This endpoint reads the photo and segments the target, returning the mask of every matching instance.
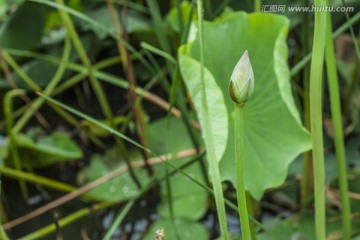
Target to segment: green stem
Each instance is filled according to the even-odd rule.
[[[251,239],[251,232],[248,214],[246,195],[243,173],[244,173],[244,132],[243,123],[244,119],[243,110],[244,112],[243,106],[236,105],[235,110],[235,144],[237,172],[237,192],[238,210],[240,217],[242,233],[242,238],[245,240]]]
[[[342,214],[343,234],[342,239],[346,240],[350,240],[351,236],[351,216],[350,203],[349,199],[347,178],[346,163],[343,131],[342,126],[342,117],[341,113],[340,100],[339,87],[337,75],[334,47],[331,35],[332,31],[332,27],[330,11],[327,14],[326,42],[326,59],[327,73],[329,88],[331,109],[333,124],[335,146],[337,163],[338,169],[339,181],[340,193],[342,205]]]
[[[172,78],[172,82],[169,93],[169,99],[170,107],[168,111],[168,118],[170,115],[170,111],[172,107],[176,104],[182,114],[182,121],[184,122],[186,129],[197,152],[200,153],[200,146],[201,144],[197,136],[189,122],[190,117],[190,112],[187,107],[187,102],[185,102],[186,97],[184,92],[184,88],[178,87],[178,85],[183,84],[180,73],[178,64],[176,65],[173,71]],[[186,43],[190,30],[190,28],[196,7],[196,0],[191,0],[191,7],[190,12],[183,32],[182,30],[181,36],[180,45]],[[205,161],[201,160],[200,163],[200,167],[205,181],[207,186],[210,186],[210,181],[208,177],[208,173],[207,169],[205,165]]]
[[[207,154],[209,165],[211,175],[213,179],[213,187],[215,196],[215,200],[218,218],[219,218],[220,227],[222,238],[225,240],[229,240],[226,218],[226,213],[223,193],[219,167],[218,162],[216,155],[211,123],[209,119],[210,119],[207,102],[206,87],[204,76],[204,47],[203,24],[203,15],[202,0],[197,0],[198,14],[198,21],[200,45],[200,60],[201,66],[200,75],[202,86],[202,94],[201,98],[204,114],[204,134],[205,144],[207,147]]]
[[[313,45],[312,58],[310,72],[310,109],[311,133],[313,148],[314,174],[315,216],[316,238],[318,240],[326,240],[325,211],[325,174],[324,159],[322,121],[322,92],[323,88],[322,83],[323,63],[324,57],[326,25],[326,13],[317,11],[315,14],[315,23]],[[323,6],[323,0],[315,0],[315,6],[318,7]]]
[[[254,12],[260,12],[261,11],[262,1],[260,0],[255,0],[254,3]]]
[[[9,136],[11,146],[10,144],[11,157],[13,161],[14,167],[16,169],[20,171],[23,168],[22,163],[20,159],[19,152],[16,143],[16,134],[13,130],[13,122],[12,112],[13,98],[18,96],[21,95],[25,94],[25,91],[21,89],[14,89],[5,94],[4,101],[4,113],[6,122],[7,132]],[[28,196],[28,193],[25,181],[21,179],[18,180],[22,195],[25,200]]]

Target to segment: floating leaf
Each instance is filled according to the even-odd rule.
[[[220,162],[221,176],[223,180],[230,180],[233,184],[236,182],[234,138],[234,104],[228,95],[228,86],[232,71],[236,63],[246,49],[248,50],[255,76],[255,88],[251,98],[244,109],[245,167],[245,186],[256,199],[260,199],[266,189],[280,185],[286,178],[288,166],[300,153],[310,149],[311,145],[309,134],[302,126],[300,118],[295,105],[291,91],[289,70],[287,64],[287,54],[286,37],[289,23],[285,17],[262,13],[248,14],[241,12],[237,12],[222,17],[215,22],[204,22],[204,49],[206,89],[209,95],[207,100],[210,107],[209,111],[215,110],[211,99],[221,98],[225,95],[225,102],[226,114],[210,115],[213,122],[219,122],[217,127],[225,127],[224,122],[228,122],[228,138],[223,137],[223,141],[217,143],[227,148]],[[186,57],[180,54],[180,62],[181,72],[194,103],[200,119],[202,109],[197,105],[198,97],[196,93],[200,89],[199,66],[199,40],[195,38],[195,41],[182,47],[179,52],[185,51]],[[215,78],[216,84],[210,78]]]
[[[35,140],[28,136],[23,134],[18,134],[14,137],[15,143],[17,147],[22,161],[27,161],[31,166],[36,168],[41,167],[45,167],[60,161],[69,161],[76,160],[82,158],[83,154],[81,149],[77,145],[70,137],[64,134],[55,132],[51,136],[41,137],[35,141]]]
[[[170,181],[173,203],[174,215],[177,217],[196,220],[200,218],[205,214],[208,207],[208,193],[202,188],[185,176],[179,173],[171,176]],[[148,127],[148,138],[150,143],[149,147],[157,152],[165,153],[170,152],[175,154],[182,150],[192,149],[192,145],[188,138],[190,138],[181,119],[172,118],[170,124],[168,124],[167,118],[162,118],[151,123]],[[161,216],[168,217],[170,216],[170,211],[168,201],[167,202],[168,196],[166,189],[165,181],[161,181],[161,203],[158,208],[158,211]],[[183,170],[198,181],[204,184],[204,178],[199,163],[197,162]],[[155,167],[157,176],[161,177],[165,175],[165,164],[159,164]],[[171,160],[171,163],[179,167],[187,161],[185,158],[180,160]],[[169,172],[173,170],[169,166],[168,168]]]
[[[138,187],[131,176],[130,176],[129,172],[124,170],[123,173],[100,185],[91,190],[90,193],[91,194],[107,201],[118,201],[127,200],[131,198],[136,197],[140,192]],[[78,176],[78,180],[83,184],[91,182],[117,169],[126,166],[122,163],[110,167],[105,164],[105,160],[103,156],[97,155],[92,156],[90,165],[86,168],[81,171]],[[143,187],[147,185],[150,179],[148,174],[144,168],[135,168],[134,172]]]

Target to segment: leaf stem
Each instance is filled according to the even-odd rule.
[[[310,111],[311,133],[313,148],[314,174],[315,216],[316,240],[326,240],[325,211],[325,174],[324,159],[322,121],[322,90],[323,88],[322,83],[323,65],[325,44],[326,22],[326,13],[324,12],[316,11],[315,16],[315,23],[313,45],[312,58],[310,72]],[[323,0],[315,0],[315,7],[319,7],[323,6]]]
[[[237,190],[237,194],[238,210],[240,217],[242,233],[242,238],[245,240],[251,239],[251,232],[248,214],[245,187],[243,175],[244,169],[244,130],[243,126],[244,116],[244,107],[236,104],[235,111],[235,146],[236,158],[237,180],[236,184]]]
[[[351,216],[350,203],[349,199],[346,167],[346,163],[344,141],[344,136],[342,126],[341,111],[340,102],[339,87],[337,75],[333,41],[331,36],[332,32],[332,27],[330,11],[327,14],[326,42],[325,56],[326,58],[327,73],[329,88],[332,119],[333,125],[335,146],[339,180],[340,194],[342,206],[342,222],[343,234],[342,239],[346,240],[350,240],[351,236]]]
[[[198,14],[198,18],[200,46],[200,58],[201,68],[200,75],[202,86],[202,95],[201,99],[204,113],[204,134],[205,144],[207,147],[207,154],[209,165],[210,171],[213,181],[213,186],[215,198],[217,213],[219,220],[221,233],[223,240],[229,240],[226,218],[226,213],[223,192],[221,182],[220,173],[217,156],[216,157],[215,147],[210,119],[207,102],[206,88],[204,76],[204,47],[203,24],[203,15],[202,0],[197,0]]]

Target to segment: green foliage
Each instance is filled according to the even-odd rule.
[[[105,183],[96,187],[90,191],[90,194],[106,201],[121,201],[133,198],[137,196],[140,192],[140,190],[133,180],[128,171],[124,170],[122,174],[113,178]],[[85,184],[93,181],[103,176],[112,172],[113,170],[118,169],[125,168],[125,164],[116,164],[109,167],[104,161],[106,160],[103,156],[99,155],[94,155],[91,159],[90,165],[81,171],[78,176],[78,180],[80,184]],[[149,178],[144,168],[137,168],[134,172],[139,178],[143,187],[145,187],[149,182]]]
[[[42,35],[46,16],[46,12],[43,6],[35,3],[25,1],[10,18],[6,23],[1,26],[0,33],[0,44],[2,48],[12,48],[26,50],[30,50],[34,48]]]
[[[287,52],[285,41],[288,26],[288,22],[285,18],[273,15],[236,13],[227,15],[213,23],[206,22],[204,31],[205,39],[205,66],[207,70],[206,81],[211,86],[208,90],[213,92],[208,99],[221,99],[228,91],[228,85],[232,70],[243,52],[247,49],[253,66],[255,77],[255,88],[251,99],[247,104],[244,118],[247,126],[244,130],[245,138],[245,187],[257,199],[261,198],[265,189],[277,186],[286,179],[288,165],[302,152],[310,149],[310,139],[308,133],[301,125],[300,119],[291,92],[288,67],[286,62]],[[220,162],[221,175],[223,180],[229,180],[235,184],[235,171],[233,171],[235,164],[234,136],[233,136],[234,128],[233,103],[230,97],[225,97],[225,108],[226,114],[210,115],[212,121],[230,122],[226,124],[216,124],[220,128],[225,128],[227,124],[229,129],[222,129],[222,144],[215,146],[219,148],[225,147],[225,152]],[[180,60],[182,73],[190,93],[194,99],[195,105],[197,100],[193,89],[200,84],[199,79],[189,73],[196,71],[196,64],[186,65]],[[196,38],[193,43],[183,46],[187,56],[192,58],[195,63],[199,58],[199,42]],[[218,87],[211,83],[214,78]],[[225,42],[223,36],[227,36]]]
[[[150,25],[148,21],[142,15],[132,11],[129,11],[127,18],[127,31],[129,34],[140,31],[151,30]],[[111,16],[107,7],[103,6],[95,9],[84,12],[85,15],[94,20],[98,23],[104,26],[112,26],[112,21]],[[79,24],[82,30],[86,31],[89,30],[93,30],[96,34],[99,39],[104,39],[110,35],[103,31],[96,28],[92,25],[83,21],[79,21]],[[121,18],[124,16],[120,15],[119,17]]]
[[[48,136],[31,137],[30,135],[18,134],[14,136],[14,143],[6,144],[1,146],[2,151],[2,157],[6,156],[8,164],[12,165],[12,161],[10,161],[11,155],[9,155],[9,148],[10,144],[15,144],[15,145],[19,152],[21,160],[25,165],[30,166],[36,168],[46,167],[58,162],[67,161],[72,161],[77,160],[83,157],[83,152],[75,142],[68,136],[62,133],[55,132]]]
[[[84,233],[91,239],[131,238],[153,239],[156,231],[163,228],[167,239],[190,239],[227,238],[227,225],[232,239],[239,239],[246,223],[241,216],[241,234],[237,217],[229,209],[236,211],[234,189],[229,185],[236,182],[237,165],[235,159],[235,131],[244,128],[244,151],[238,151],[245,161],[245,188],[259,201],[254,205],[259,223],[250,216],[249,220],[255,227],[257,239],[314,239],[316,231],[310,167],[303,170],[301,153],[311,148],[309,134],[301,122],[308,123],[308,68],[311,57],[309,45],[311,41],[314,13],[288,11],[288,7],[310,5],[312,1],[281,0],[275,4],[286,6],[285,12],[246,14],[254,10],[254,1],[216,0],[128,1],[39,0],[0,0],[0,170],[1,184],[0,239],[27,239],[84,238]],[[319,85],[316,94],[324,99],[324,108],[315,110],[317,114],[324,112],[326,129],[324,146],[318,144],[318,153],[325,153],[325,177],[318,170],[314,176],[327,184],[326,193],[316,191],[317,197],[326,197],[326,205],[317,201],[317,209],[326,210],[326,234],[329,239],[357,239],[358,215],[360,208],[356,193],[360,192],[360,145],[358,61],[350,43],[360,42],[352,29],[344,48],[335,40],[336,54],[328,57],[332,64],[327,66],[332,94]],[[229,80],[234,67],[244,50],[248,50],[255,76],[255,89],[244,109],[244,121],[235,121],[234,103],[228,95]],[[354,13],[330,13],[334,26],[342,25],[335,31],[327,30],[327,47],[331,46],[332,39],[357,26],[360,17],[358,0],[348,0],[345,5],[354,7]],[[303,196],[299,196],[299,185],[309,184],[308,209],[302,209]],[[351,192],[352,216],[348,217],[345,204],[350,195],[343,190],[347,181]],[[270,1],[256,0],[256,10],[269,10]],[[343,139],[347,162],[343,155],[339,163],[339,145]],[[114,11],[121,26],[115,32]],[[343,0],[330,3],[335,7],[343,6]],[[137,82],[133,90],[129,81],[133,77]],[[314,56],[319,57],[320,48],[314,48]],[[144,167],[144,157],[150,160],[148,168]],[[247,206],[240,200],[241,214]],[[314,72],[322,73],[318,63]],[[322,119],[318,118],[318,137]],[[59,198],[58,191],[69,193]],[[325,220],[318,218],[317,224],[324,224]],[[16,221],[26,221],[19,228]],[[345,136],[338,135],[343,128]],[[202,25],[203,14],[207,21]]]
[[[189,133],[187,132],[183,122],[179,118],[170,117],[170,119],[166,118],[161,118],[151,122],[148,126],[146,134],[147,134],[148,138],[152,140],[149,144],[149,148],[155,152],[159,154],[165,154],[169,152],[175,154],[182,150],[192,149],[192,144],[188,141],[189,137]]]
[[[176,174],[170,177],[170,183],[172,195],[172,203],[175,217],[183,218],[193,220],[197,220],[204,216],[208,207],[208,192],[186,177],[180,174]],[[182,150],[191,149],[191,143],[188,141],[189,137],[184,125],[180,119],[172,118],[168,126],[169,127],[163,127],[167,125],[167,118],[162,118],[151,123],[148,128],[148,137],[152,140],[149,147],[155,151],[164,154],[168,152],[175,154]],[[166,190],[166,184],[163,180],[161,183],[161,203],[158,207],[158,212],[161,216],[169,218],[170,216],[169,202],[167,201],[169,193]],[[200,182],[204,184],[204,180],[199,163],[194,163],[183,171],[188,174]],[[160,164],[155,167],[158,178],[165,176],[166,173],[165,168],[170,168],[165,164]],[[179,167],[190,158],[178,160],[171,160],[172,164]],[[171,136],[177,136],[174,138]]]

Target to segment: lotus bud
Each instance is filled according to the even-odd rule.
[[[254,87],[254,75],[253,71],[248,54],[247,49],[236,65],[232,73],[229,86],[229,93],[233,101],[240,106],[242,106],[247,102],[253,91]]]

